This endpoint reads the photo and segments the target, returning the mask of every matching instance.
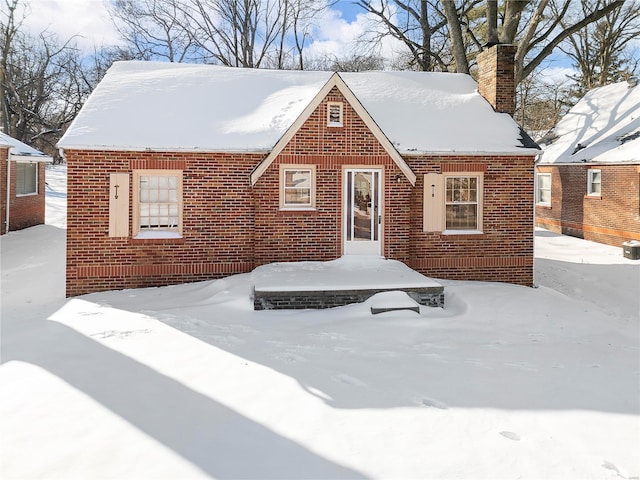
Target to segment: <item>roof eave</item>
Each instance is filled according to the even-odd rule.
[[[14,154],[10,154],[10,159],[17,162],[22,163],[29,163],[38,162],[49,163],[53,163],[53,158],[49,156],[43,155],[34,155]]]

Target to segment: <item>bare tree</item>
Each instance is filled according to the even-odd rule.
[[[628,0],[622,8],[610,12],[598,21],[571,35],[561,47],[562,51],[571,58],[579,73],[575,78],[578,84],[576,95],[582,96],[587,90],[621,80],[631,74],[638,66],[639,58],[633,58],[632,48],[629,44],[634,40],[640,40],[640,2],[636,0]],[[581,10],[586,11],[592,10],[601,0],[581,0]]]
[[[575,7],[575,0],[541,0],[534,2],[530,0],[441,0],[437,2],[424,0],[359,0],[357,4],[378,19],[385,34],[397,38],[406,45],[423,69],[433,69],[433,65],[423,58],[428,57],[441,67],[450,68],[451,59],[455,59],[455,71],[468,72],[476,55],[488,44],[499,42],[517,45],[516,64],[516,79],[518,83],[532,73],[565,39],[607,15],[621,8],[625,0],[601,0],[588,9],[580,12]],[[440,43],[434,48],[433,36],[447,44]],[[397,12],[406,12],[401,17]]]
[[[568,110],[572,106],[569,102],[571,85],[567,83],[567,79],[562,77],[552,78],[545,76],[543,72],[536,71],[521,82],[517,87],[516,96],[517,103],[514,117],[523,128],[535,139],[541,138],[555,126],[559,120]]]
[[[313,17],[327,6],[322,0],[116,0],[111,6],[111,17],[129,50],[135,52],[137,58],[167,60],[175,62],[186,61],[212,63],[241,67],[303,68],[303,50],[309,39]]]
[[[71,121],[79,110],[89,91],[76,82],[78,71],[82,66],[78,51],[73,43],[74,38],[62,43],[52,34],[44,32],[36,37],[21,31],[22,19],[17,20],[19,0],[4,0],[0,25],[1,51],[0,57],[1,125],[4,132],[20,140],[50,153],[55,153],[55,144],[62,131]]]
[[[378,21],[378,29],[372,31],[371,42],[380,42],[385,36],[390,36],[403,43],[410,53],[410,66],[422,71],[441,70],[448,71],[450,59],[442,54],[445,42],[447,20],[436,1],[426,0],[358,0],[356,4]],[[475,0],[476,4],[482,0]]]
[[[134,54],[136,58],[148,60],[157,59],[178,62],[193,60],[196,56],[197,47],[192,32],[189,28],[182,4],[177,0],[116,0],[109,5],[110,15],[115,28]]]

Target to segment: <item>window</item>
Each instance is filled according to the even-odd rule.
[[[342,127],[343,125],[343,104],[339,102],[329,102],[327,106],[327,126]]]
[[[462,230],[471,231],[477,231],[481,229],[480,210],[481,176],[472,175],[459,176],[445,176],[445,230],[458,231]]]
[[[307,165],[281,165],[280,174],[280,209],[310,209],[315,208],[315,166]]]
[[[180,237],[182,230],[182,170],[139,170],[134,172],[134,194],[133,217],[134,236],[141,238],[151,238],[156,237],[161,238]]]
[[[601,170],[591,169],[588,172],[588,177],[587,194],[591,196],[601,196]]]
[[[32,195],[38,193],[38,163],[17,163],[16,176],[16,195]]]
[[[550,206],[551,204],[551,173],[537,173],[537,182],[536,203],[541,205]]]

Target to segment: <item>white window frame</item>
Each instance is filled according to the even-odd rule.
[[[38,176],[39,172],[38,163],[30,162],[16,162],[16,196],[20,197],[24,196],[37,195],[38,193]],[[21,174],[19,172],[20,167],[31,167],[34,169],[35,173],[33,177],[33,185],[26,185],[24,180],[25,180],[26,171]],[[22,176],[23,185],[19,185],[18,181]],[[30,190],[24,189],[24,187],[33,187]]]
[[[538,172],[536,180],[537,180],[536,189],[536,204],[544,206],[551,206],[552,179],[552,174],[548,172]],[[542,188],[541,178],[548,178],[548,188]],[[542,200],[542,191],[548,191],[548,203]]]
[[[287,165],[280,165],[279,187],[279,205],[281,210],[315,210],[316,204],[316,165],[305,165],[289,164]],[[287,190],[294,187],[288,187],[286,184],[286,174],[293,171],[298,172],[308,172],[310,181],[309,192],[309,203],[293,203],[287,202]]]
[[[178,238],[182,236],[183,220],[183,170],[134,170],[133,173],[133,234],[134,238]],[[140,198],[140,186],[141,178],[146,176],[169,177],[177,177],[177,202],[142,202]],[[141,207],[143,203],[177,203],[177,225],[173,226],[159,226],[144,228],[141,225]]]
[[[483,192],[484,188],[483,181],[484,172],[452,172],[443,174],[443,217],[444,234],[478,234],[483,233]],[[447,205],[464,205],[471,204],[476,205],[476,229],[468,229],[448,228],[447,223]],[[476,201],[457,201],[447,202],[447,183],[450,178],[476,178]]]
[[[587,172],[587,195],[590,196],[600,197],[602,194],[602,173],[601,169],[589,169]],[[594,177],[597,172],[599,178],[599,182],[594,182]],[[597,193],[594,188],[595,185],[599,185],[599,190]]]
[[[327,102],[327,126],[332,127],[343,127],[343,121],[344,107],[342,102]],[[334,109],[338,109],[338,121],[332,120],[332,110],[336,110]]]

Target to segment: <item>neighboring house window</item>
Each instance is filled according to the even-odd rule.
[[[134,172],[134,195],[133,216],[134,236],[139,238],[180,236],[182,231],[182,170],[139,170]]]
[[[601,196],[601,170],[589,169],[588,172],[588,177],[587,194],[591,196]]]
[[[339,102],[329,102],[327,108],[327,126],[343,127],[343,104]]]
[[[551,206],[551,173],[537,173],[537,194],[536,203],[547,206]]]
[[[28,195],[37,194],[38,178],[37,172],[38,172],[38,163],[17,163],[16,176],[16,195]]]
[[[472,174],[470,175],[445,175],[445,231],[480,231],[482,227],[481,222],[482,174]]]
[[[280,208],[285,209],[306,209],[315,208],[315,166],[311,165],[281,165],[280,172]]]

